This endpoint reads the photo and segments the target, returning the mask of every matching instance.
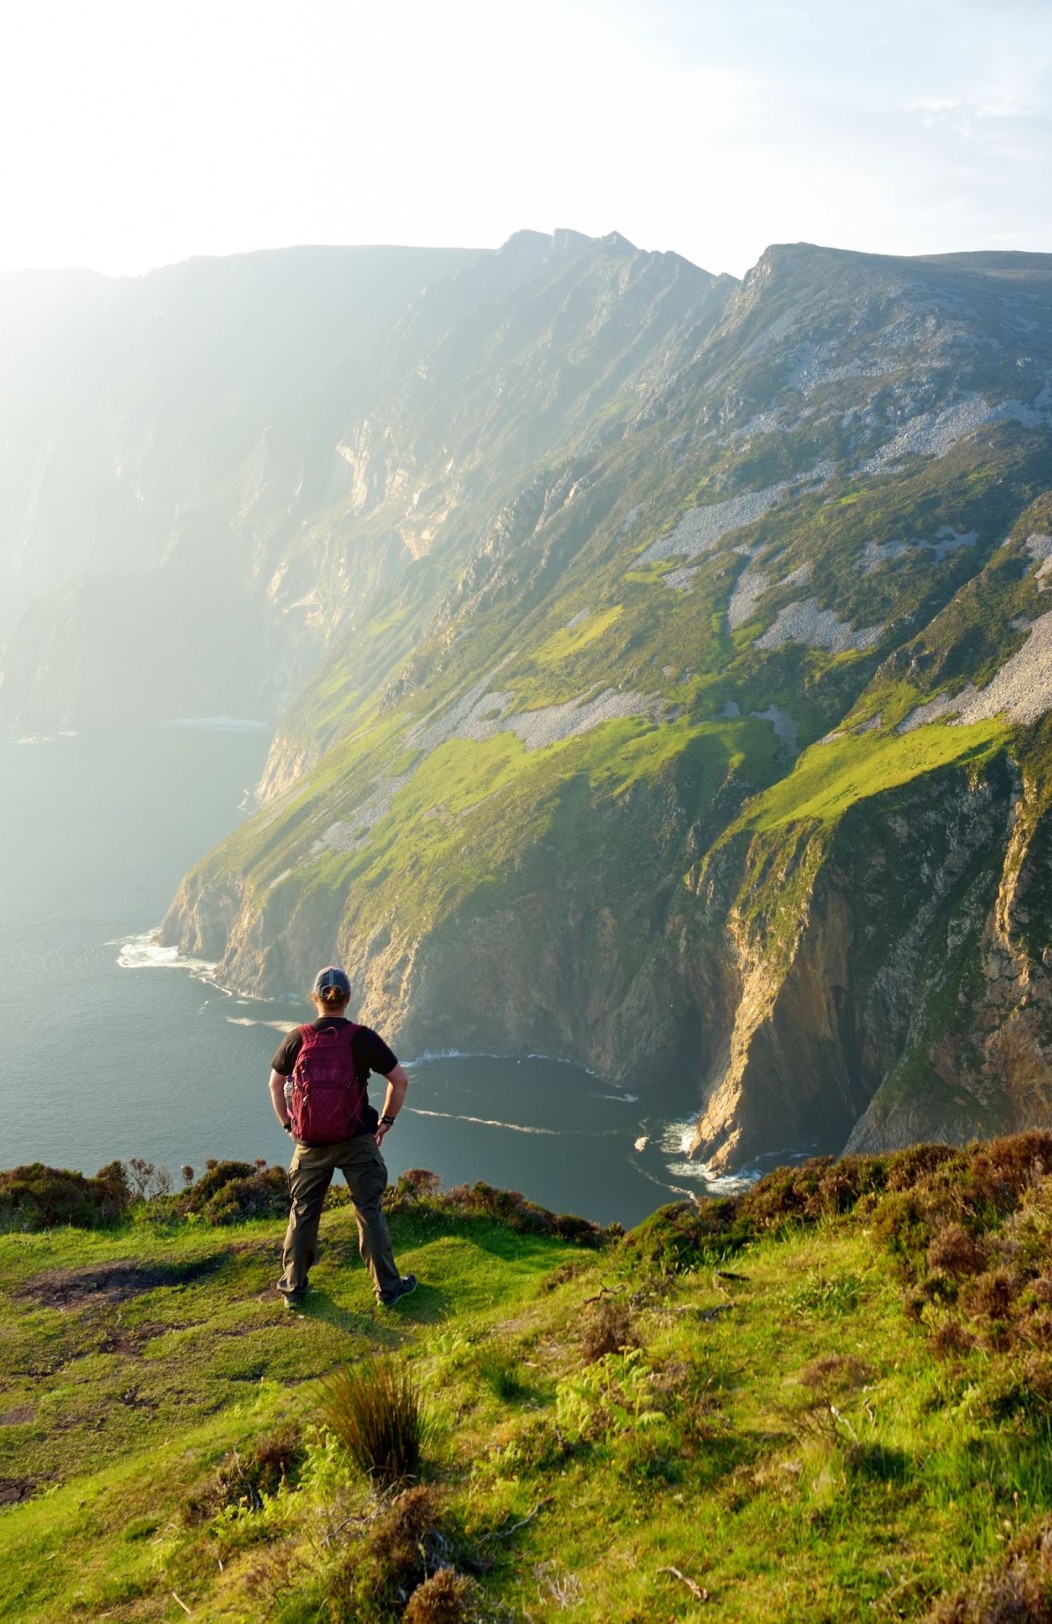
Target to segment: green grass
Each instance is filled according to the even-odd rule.
[[[257,1222],[203,1233],[196,1225],[0,1237],[4,1409],[26,1402],[26,1370],[43,1371],[57,1411],[40,1443],[36,1497],[0,1512],[0,1617],[36,1624],[61,1618],[170,1619],[182,1610],[219,1621],[324,1619],[348,1542],[368,1563],[375,1504],[368,1481],[317,1431],[325,1376],[377,1357],[407,1371],[426,1400],[429,1429],[422,1468],[448,1557],[474,1575],[487,1616],[637,1620],[695,1618],[699,1604],[686,1579],[707,1593],[706,1613],[742,1620],[922,1618],[932,1597],[1002,1556],[1006,1542],[1052,1512],[1052,1464],[1045,1421],[997,1411],[1011,1362],[991,1345],[935,1358],[930,1338],[948,1311],[937,1297],[918,1314],[909,1281],[925,1270],[922,1234],[907,1265],[889,1244],[899,1197],[863,1197],[852,1214],[786,1218],[793,1175],[757,1198],[723,1275],[701,1249],[674,1275],[643,1260],[663,1221],[651,1222],[642,1255],[611,1240],[598,1254],[460,1213],[432,1196],[391,1218],[398,1258],[422,1283],[397,1313],[381,1317],[356,1256],[348,1209],[328,1212],[309,1312],[290,1317],[271,1288],[282,1225]],[[212,1265],[210,1272],[115,1303],[31,1303],[50,1284],[130,1259],[143,1267]],[[213,1495],[279,1428],[304,1440],[307,1461],[285,1487],[224,1511]],[[1005,1252],[1040,1274],[1052,1236],[1048,1199],[1035,1188],[1005,1225]],[[632,1346],[582,1366],[582,1328],[593,1299],[630,1303]],[[28,1470],[17,1426],[0,1429],[5,1481]],[[141,1394],[167,1394],[160,1410],[123,1398],[133,1380]],[[126,1338],[104,1354],[97,1347],[101,1327]],[[858,1187],[896,1178],[875,1162]],[[987,1217],[988,1245],[1003,1220]]]
[[[963,726],[927,726],[902,735],[877,733],[847,736],[812,746],[796,763],[792,772],[753,800],[742,814],[741,827],[771,830],[796,822],[836,823],[852,805],[900,787],[938,769],[952,765],[979,764],[990,758],[1004,742],[1008,731],[1001,718]]]
[[[593,613],[576,625],[562,627],[551,635],[536,651],[533,657],[538,663],[558,663],[576,653],[593,641],[604,636],[614,624],[623,611],[621,604],[599,613]]]

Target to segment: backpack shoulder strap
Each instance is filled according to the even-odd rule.
[[[297,1051],[294,1066],[298,1064],[304,1053],[310,1046],[318,1034],[312,1025],[306,1024],[298,1027],[298,1035],[300,1039],[300,1046]]]

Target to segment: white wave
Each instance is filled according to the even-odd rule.
[[[467,1053],[452,1049],[435,1051],[427,1051],[416,1057],[407,1060],[402,1063],[407,1069],[441,1060],[469,1058],[501,1058],[495,1055],[480,1055]]]
[[[112,942],[106,945],[120,946],[117,962],[119,967],[127,969],[148,969],[171,968],[186,970],[204,979],[211,979],[217,967],[214,962],[181,956],[177,947],[162,944],[157,940],[157,932],[148,932],[122,942]]]
[[[660,1144],[663,1154],[689,1157],[696,1126],[694,1118],[683,1121],[668,1121],[661,1130]]]
[[[678,1178],[685,1178],[703,1185],[708,1193],[716,1195],[737,1193],[747,1188],[757,1180],[758,1174],[743,1173],[735,1175],[720,1175],[713,1173],[708,1164],[691,1161],[669,1162],[667,1168],[670,1174]]]
[[[408,1106],[404,1108],[416,1115],[465,1122],[477,1125],[484,1125],[530,1135],[562,1136],[558,1130],[542,1127],[528,1126],[472,1116]]]
[[[270,724],[256,719],[244,718],[235,718],[228,716],[215,716],[213,717],[200,717],[178,718],[150,724],[159,728],[175,728],[223,731],[270,731]]]
[[[490,1051],[463,1051],[452,1048],[436,1051],[428,1050],[401,1063],[408,1069],[441,1060],[484,1059],[521,1064],[524,1058],[530,1061],[543,1061],[550,1064],[563,1066],[586,1075],[599,1081],[604,1081],[598,1074],[578,1061],[569,1060],[564,1057],[537,1052],[531,1052],[525,1057]],[[606,1096],[635,1103],[637,1096],[625,1094]]]
[[[240,1017],[226,1016],[227,1023],[242,1027],[257,1027],[268,1028],[284,1034],[296,1029],[299,1023],[293,1021],[267,1020]]]
[[[611,1101],[615,1101],[621,1103],[636,1103],[639,1097],[637,1095],[626,1093],[621,1094],[615,1093],[596,1094],[591,1097]]]

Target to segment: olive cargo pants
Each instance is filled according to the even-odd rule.
[[[309,1271],[315,1259],[319,1224],[324,1197],[337,1168],[342,1172],[348,1185],[357,1222],[361,1256],[371,1276],[377,1297],[397,1291],[400,1284],[381,1198],[387,1183],[387,1169],[373,1135],[365,1134],[330,1145],[316,1146],[297,1144],[289,1170],[291,1207],[282,1255],[283,1271],[277,1288],[288,1297],[299,1297],[306,1289]]]

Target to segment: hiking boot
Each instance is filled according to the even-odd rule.
[[[388,1308],[393,1307],[396,1303],[416,1289],[418,1283],[415,1275],[411,1274],[401,1278],[398,1287],[391,1292],[380,1295],[378,1299],[379,1305]]]

